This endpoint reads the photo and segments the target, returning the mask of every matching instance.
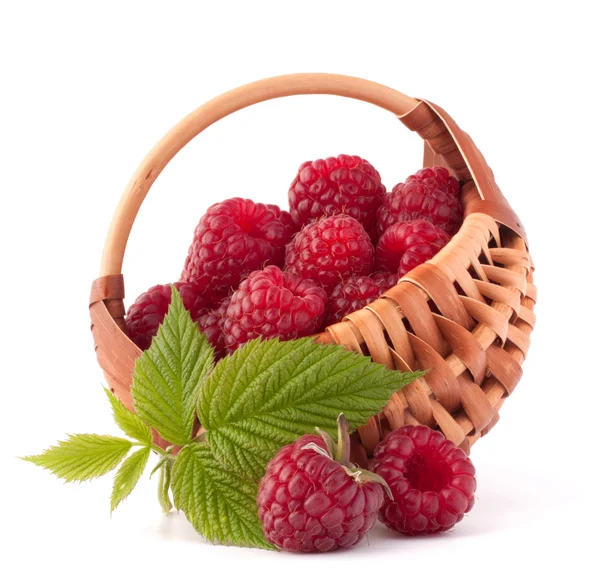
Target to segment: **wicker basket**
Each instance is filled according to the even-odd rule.
[[[124,284],[121,270],[127,240],[138,211],[153,182],[177,152],[202,131],[220,119],[247,106],[278,97],[303,94],[330,94],[369,102],[392,112],[402,123],[425,140],[424,166],[445,165],[461,181],[465,218],[459,232],[433,259],[413,270],[382,297],[319,334],[318,342],[342,344],[394,369],[429,369],[428,374],[397,393],[379,417],[373,419],[355,435],[355,446],[369,454],[386,432],[409,422],[438,427],[447,437],[466,450],[496,424],[500,407],[518,383],[533,327],[536,288],[532,280],[533,267],[523,226],[494,181],[493,173],[468,135],[441,108],[425,100],[411,98],[387,87],[358,78],[326,74],[298,74],[271,78],[240,87],[211,100],[183,119],[154,147],[132,177],[115,212],[105,243],[99,278],[92,284],[90,310],[97,357],[112,390],[131,409],[130,388],[135,360],[142,354],[124,333]]]

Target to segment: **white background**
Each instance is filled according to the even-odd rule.
[[[0,533],[2,582],[60,581],[64,582],[205,581],[318,582],[334,578],[386,582],[495,582],[568,576],[575,582],[597,582],[598,502],[598,383],[597,241],[599,216],[598,30],[590,2],[265,2],[104,2],[0,2],[0,32],[1,362],[2,462]],[[71,432],[116,433],[101,387],[103,379],[94,357],[87,310],[88,289],[97,272],[105,231],[124,185],[145,153],[179,119],[209,98],[243,83],[271,75],[304,71],[327,71],[366,77],[442,105],[472,136],[496,173],[497,181],[527,227],[539,287],[538,322],[521,384],[502,410],[500,423],[472,451],[480,485],[475,509],[451,534],[423,539],[397,538],[379,526],[364,544],[350,552],[316,556],[300,556],[211,546],[195,533],[182,516],[163,517],[155,500],[155,483],[145,479],[111,519],[109,513],[110,477],[85,485],[67,485],[16,456],[38,452]],[[304,97],[263,104],[237,114],[207,130],[179,155],[156,182],[134,226],[124,266],[129,300],[152,284],[177,279],[198,218],[210,203],[234,195],[285,204],[288,185],[301,161],[345,152],[363,155],[379,169],[389,189],[420,166],[421,142],[382,109],[338,98]]]

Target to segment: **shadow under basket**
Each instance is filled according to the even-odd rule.
[[[234,89],[199,107],[170,130],[146,157],[129,182],[114,215],[105,244],[99,278],[91,285],[90,310],[96,354],[109,386],[128,408],[133,409],[130,390],[135,361],[142,353],[125,334],[124,283],[121,272],[125,248],[133,222],[150,187],[169,161],[194,137],[221,118],[256,103],[291,95],[328,94],[361,100],[386,109],[425,141],[424,166],[444,165],[461,183],[465,219],[458,233],[434,258],[408,273],[398,284],[372,303],[317,335],[317,342],[341,344],[354,351],[369,355],[373,360],[399,370],[429,369],[428,374],[396,393],[380,415],[373,418],[353,436],[355,459],[364,458],[389,431],[405,424],[423,424],[437,428],[465,451],[496,424],[500,407],[518,384],[535,322],[536,289],[532,279],[533,266],[523,226],[495,182],[493,174],[473,142],[440,107],[426,100],[411,98],[392,89],[367,80],[339,75],[317,73],[288,75],[266,79]]]

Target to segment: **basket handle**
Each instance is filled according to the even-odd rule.
[[[173,157],[190,141],[209,126],[228,115],[254,104],[276,98],[295,95],[325,94],[356,99],[376,105],[402,118],[422,102],[383,85],[360,78],[326,73],[304,73],[273,77],[254,82],[229,91],[209,101],[192,112],[171,129],[152,149],[137,169],[126,187],[114,214],[105,242],[101,263],[100,276],[120,275],[126,246],[131,229],[140,207],[153,183]]]

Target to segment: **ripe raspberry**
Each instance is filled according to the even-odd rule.
[[[454,235],[458,230],[462,222],[463,211],[459,196],[460,188],[458,181],[450,175],[447,169],[442,167],[424,168],[407,178],[405,183],[400,183],[393,188],[391,193],[386,193],[377,214],[377,234],[381,235],[386,229],[396,223],[419,219],[423,219],[432,223],[450,235]]]
[[[386,190],[376,169],[368,162],[357,156],[342,155],[306,162],[301,165],[288,193],[289,206],[293,220],[299,227],[325,215],[344,213],[360,221],[369,233],[375,222],[377,209]]]
[[[171,299],[171,284],[154,286],[139,296],[127,311],[126,320],[127,335],[142,350],[148,349],[154,336],[168,311]],[[178,282],[174,284],[180,294],[184,305],[191,314],[193,320],[197,322],[200,317],[212,307],[211,301],[206,295],[202,294],[193,285],[183,282]]]
[[[265,339],[278,337],[282,340],[289,340],[311,335],[319,330],[324,319],[327,296],[324,290],[314,281],[301,278],[291,273],[283,272],[276,266],[269,266],[262,270],[253,272],[243,281],[232,297],[223,322],[223,330],[228,351],[233,352],[246,342],[259,336]]]
[[[351,275],[367,275],[372,269],[374,249],[368,234],[357,220],[345,215],[335,215],[307,225],[295,236],[286,248],[285,270],[304,278],[314,279],[330,294],[333,288],[345,278]]]
[[[231,297],[226,297],[216,309],[210,310],[198,318],[198,324],[201,332],[205,334],[208,340],[215,350],[215,358],[217,361],[224,357],[226,352],[225,337],[223,331],[223,324],[225,315],[231,301]]]
[[[328,436],[305,435],[282,449],[269,463],[259,486],[257,499],[259,514],[267,540],[283,550],[299,552],[323,552],[350,547],[358,543],[373,526],[378,512],[383,503],[384,495],[380,477],[355,467],[348,462],[349,450],[349,441],[345,419],[341,415],[338,421],[342,434],[333,459],[333,440]]]
[[[386,480],[393,496],[393,501],[388,499],[380,510],[379,519],[391,529],[409,535],[445,531],[456,525],[473,506],[476,487],[475,468],[466,454],[440,433],[424,426],[405,426],[392,432],[376,447],[371,469]]]
[[[327,326],[339,322],[347,315],[358,310],[377,299],[387,288],[384,291],[371,277],[365,276],[351,276],[337,285],[329,297],[328,310]]]
[[[398,282],[398,277],[397,273],[389,272],[382,270],[375,272],[370,276],[373,281],[379,286],[383,293],[395,286]]]
[[[412,269],[430,259],[443,247],[448,243],[449,237],[446,233],[427,221],[421,220],[415,220],[393,225],[384,232],[379,241],[376,252],[376,266],[388,271],[397,271],[399,279]]]
[[[296,229],[289,213],[282,211],[275,205],[267,205],[240,198],[233,198],[211,206],[200,220],[195,232],[193,241],[188,253],[181,279],[194,284],[201,289],[210,290],[215,296],[223,298],[236,288],[243,277],[267,264],[282,265],[285,245],[290,239]]]

